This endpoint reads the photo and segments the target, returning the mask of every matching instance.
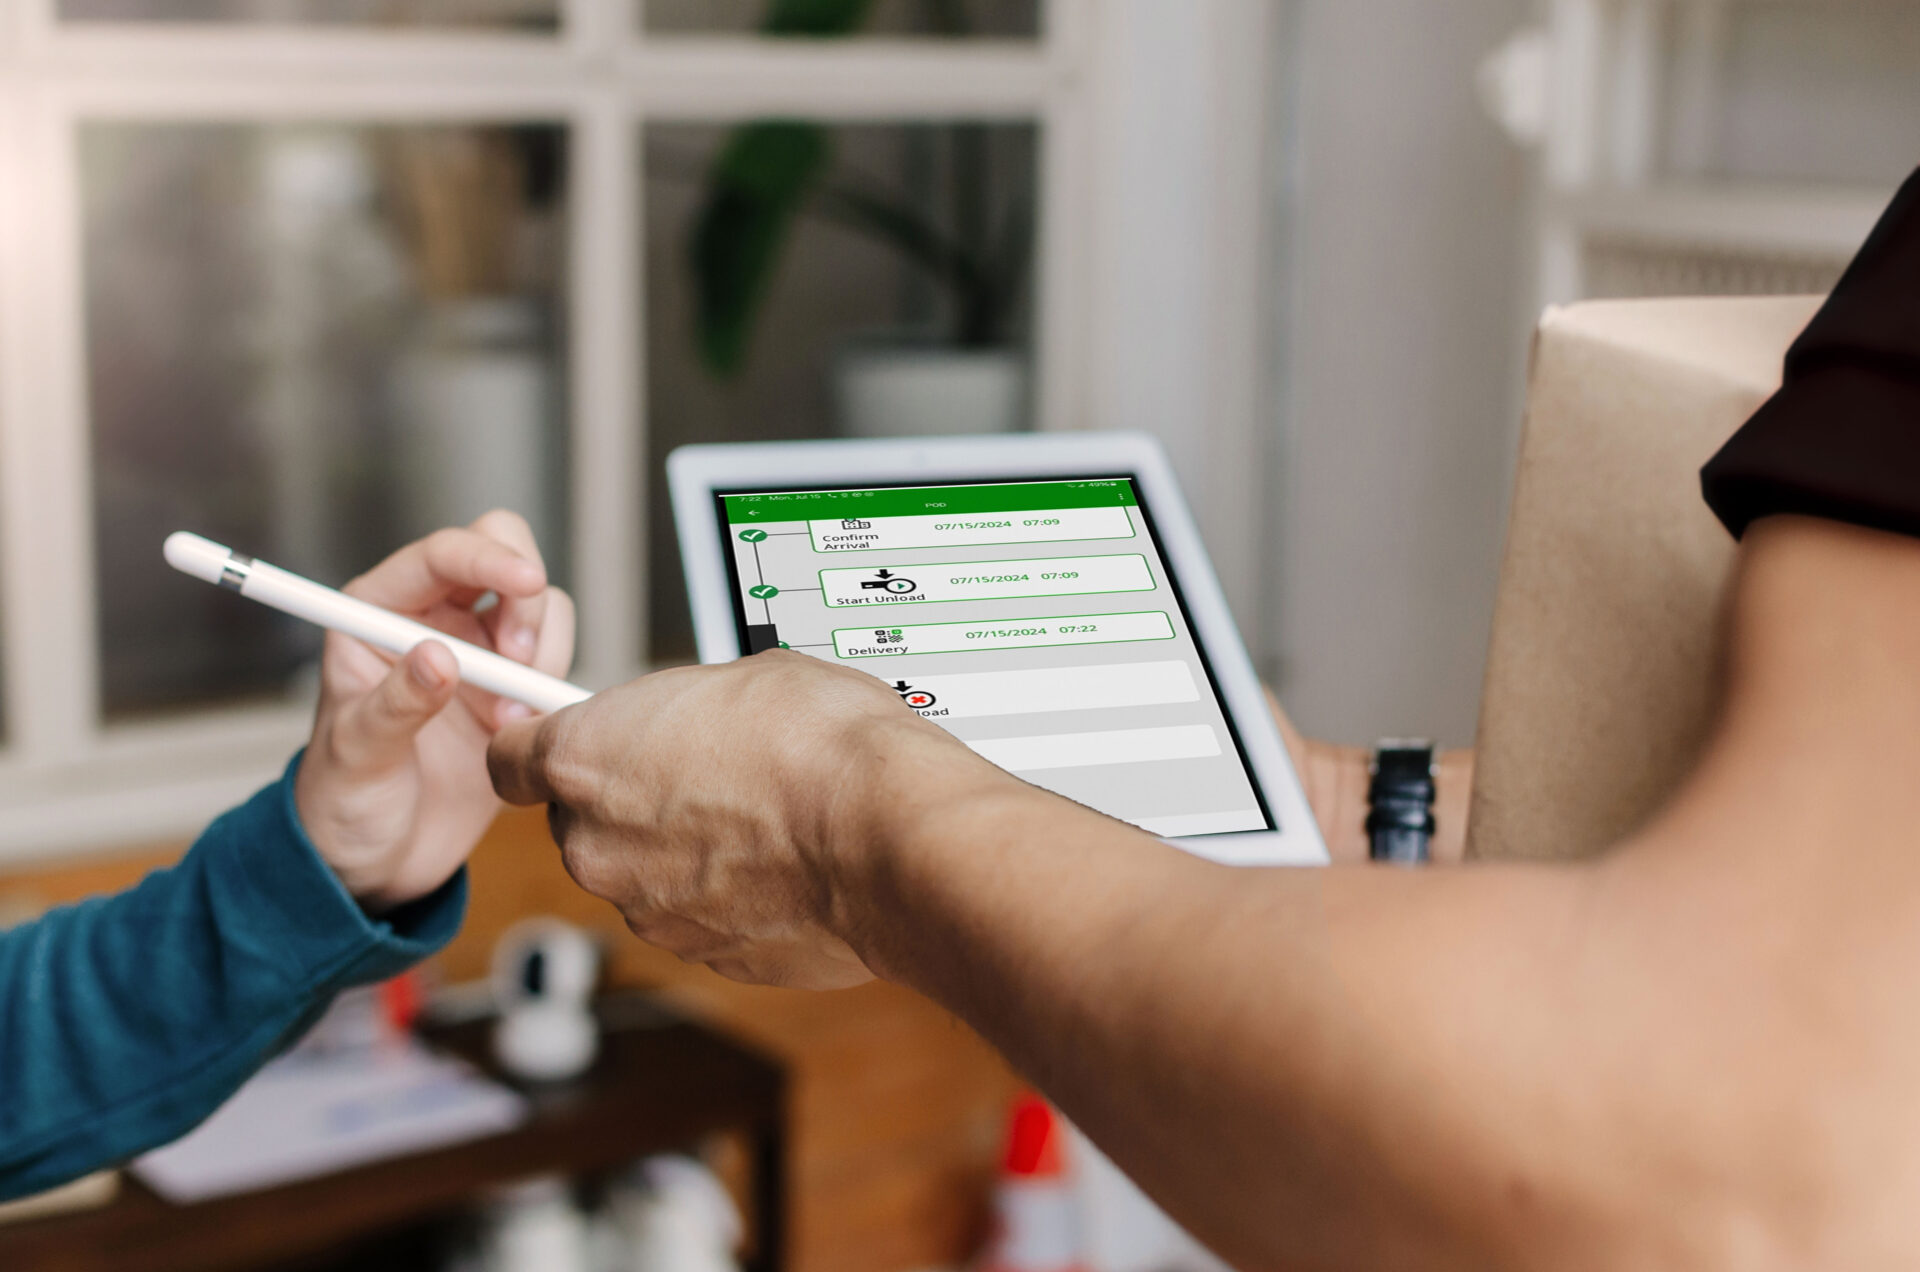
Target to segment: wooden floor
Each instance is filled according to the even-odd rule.
[[[653,987],[682,1010],[714,1022],[786,1059],[795,1072],[794,1272],[898,1272],[963,1262],[985,1233],[985,1201],[1015,1080],[994,1051],[941,1009],[906,991],[880,984],[825,995],[739,986],[642,945],[631,937],[610,907],[580,892],[565,875],[538,811],[506,814],[475,853],[472,864],[473,902],[467,925],[435,966],[452,983],[484,976],[493,939],[512,921],[535,913],[560,916],[604,934],[615,983]],[[12,895],[49,905],[126,885],[179,851],[161,848],[62,870],[0,876],[0,905]]]

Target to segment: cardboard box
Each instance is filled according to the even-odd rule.
[[[1687,774],[1709,727],[1716,686],[1715,650],[1720,600],[1736,546],[1700,497],[1698,469],[1779,384],[1783,354],[1817,309],[1818,297],[1595,302],[1547,312],[1534,343],[1527,413],[1482,699],[1468,856],[1537,859],[1590,856],[1634,831]]]

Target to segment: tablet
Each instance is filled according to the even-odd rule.
[[[701,660],[712,664],[779,646],[870,673],[897,692],[903,703],[1020,778],[1133,824],[1201,856],[1236,864],[1319,864],[1327,855],[1267,703],[1163,450],[1146,436],[1076,433],[688,446],[669,456],[669,480]]]

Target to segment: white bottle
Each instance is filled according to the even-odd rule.
[[[693,1158],[663,1154],[639,1163],[609,1197],[609,1217],[622,1235],[628,1256],[622,1272],[740,1272],[734,1252],[742,1239],[742,1221],[729,1193],[711,1171]]]
[[[480,1261],[481,1272],[592,1272],[587,1217],[575,1204],[566,1179],[550,1176],[527,1180],[501,1189],[494,1194],[486,1214]]]
[[[559,1081],[580,1075],[591,1065],[599,1050],[599,1031],[590,1006],[598,979],[600,950],[590,935],[558,919],[534,918],[516,923],[497,940],[493,961],[494,994],[501,1014],[494,1033],[494,1051],[504,1069],[526,1081]]]

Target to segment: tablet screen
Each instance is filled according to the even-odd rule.
[[[1021,778],[1168,838],[1274,829],[1156,536],[1150,512],[1130,476],[820,490],[731,491],[717,494],[743,651],[784,647],[869,672],[886,682],[907,705]]]

